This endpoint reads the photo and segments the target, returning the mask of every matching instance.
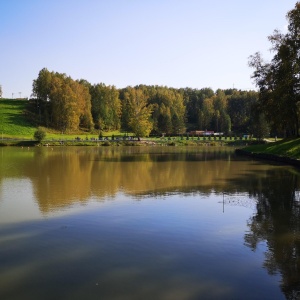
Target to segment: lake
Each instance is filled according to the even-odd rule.
[[[236,156],[233,148],[217,147],[45,147],[29,148],[1,147],[0,152],[0,299],[10,300],[21,299],[106,299],[138,300],[157,299],[300,299],[300,171],[289,166],[253,160],[247,157]]]

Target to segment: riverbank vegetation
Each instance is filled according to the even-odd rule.
[[[7,120],[1,116],[5,107],[19,105],[18,118],[25,120],[28,126],[33,128],[42,127],[46,130],[47,136],[55,134],[62,135],[78,135],[83,136],[88,135],[107,136],[105,135],[131,134],[137,137],[158,136],[175,136],[184,135],[192,131],[203,131],[222,132],[224,136],[239,137],[246,134],[252,133],[256,136],[260,135],[252,106],[257,102],[258,94],[253,91],[239,91],[234,89],[213,91],[207,88],[203,89],[178,89],[156,86],[143,86],[129,87],[119,90],[112,86],[101,84],[92,85],[82,80],[73,85],[75,81],[63,74],[52,73],[44,69],[40,73],[40,77],[51,76],[64,78],[54,80],[55,90],[42,96],[42,92],[36,92],[37,97],[21,103],[17,100],[0,100],[0,124],[4,136],[17,135],[11,130],[15,123],[13,120],[7,127]],[[58,92],[57,80],[67,81],[61,84],[62,89]],[[67,88],[68,82],[74,82]],[[67,94],[72,88],[76,90]],[[51,86],[45,90],[52,90]],[[31,129],[30,136],[34,135]]]
[[[282,136],[286,139],[271,143],[267,143],[263,145],[250,146],[243,149],[239,152],[259,157],[275,160],[283,158],[297,165],[300,158],[300,141],[299,137],[300,123],[300,56],[300,2],[297,2],[294,9],[287,13],[287,18],[288,24],[286,33],[282,33],[277,30],[268,38],[271,43],[274,56],[270,62],[264,62],[259,51],[250,57],[249,64],[254,69],[253,78],[259,90],[258,99],[256,106],[257,114],[268,123],[275,136]]]
[[[143,86],[129,87],[119,90],[112,86],[101,84],[92,85],[83,80],[75,81],[65,75],[47,71],[43,68],[34,84],[34,89],[36,97],[26,101],[7,99],[0,100],[0,126],[3,137],[32,138],[34,131],[39,127],[44,128],[48,138],[70,137],[91,138],[110,136],[123,137],[123,136],[146,137],[153,136],[157,137],[184,136],[193,131],[202,131],[221,132],[224,137],[240,138],[250,132],[257,137],[261,136],[261,131],[255,119],[255,113],[252,106],[257,102],[258,94],[253,91],[239,91],[234,89],[213,91],[207,88],[203,89],[178,89],[156,86]],[[14,131],[17,120],[22,120],[24,131]],[[50,85],[40,83],[46,76],[51,83]]]
[[[33,97],[29,102],[27,111],[33,124],[54,129],[63,133],[68,133],[80,130],[90,132],[95,130],[100,132],[119,130],[132,132],[136,137],[146,137],[150,135],[178,135],[195,130],[219,132],[238,135],[256,131],[259,120],[256,120],[254,107],[259,95],[253,91],[242,91],[234,89],[223,90],[219,89],[215,92],[209,88],[198,89],[184,88],[178,89],[160,86],[153,86],[141,85],[119,89],[113,86],[107,86],[102,83],[92,84],[83,79],[75,80],[65,74],[49,71],[45,68],[39,72],[37,79],[33,80]]]
[[[300,120],[299,118],[300,114],[300,48],[300,2],[297,2],[294,9],[287,13],[287,18],[288,24],[286,33],[282,33],[276,29],[273,34],[267,38],[271,43],[271,50],[274,55],[270,62],[265,62],[259,52],[256,53],[250,57],[249,64],[254,69],[253,78],[259,90],[259,96],[257,108],[258,114],[264,117],[273,130],[274,134],[288,137],[292,136],[296,137],[299,136]]]
[[[270,143],[266,143],[257,145],[251,145],[244,148],[243,147],[243,151],[247,151],[249,153],[260,154],[275,155],[279,157],[286,157],[296,159],[300,159],[300,138],[294,138],[292,139],[285,139],[278,141]]]

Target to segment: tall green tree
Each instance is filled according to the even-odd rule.
[[[188,88],[186,88],[181,90],[183,93],[184,98],[184,102],[186,107],[187,122],[189,123],[191,127],[195,127],[195,129],[202,129],[203,123],[200,121],[200,125],[198,121],[203,118],[202,112],[203,108],[203,103],[204,99],[213,97],[215,93],[214,92],[211,88],[194,89]]]
[[[37,79],[33,80],[33,84],[32,88],[33,96],[39,100],[45,101],[49,100],[49,97],[51,90],[52,77],[54,76],[54,73],[49,71],[48,70],[47,68],[43,68],[39,73]]]
[[[171,88],[163,87],[155,86],[157,87],[149,87],[148,90],[149,97],[149,101],[153,106],[153,113],[152,115],[154,124],[154,128],[155,132],[160,133],[174,134],[184,133],[186,126],[185,128],[186,107],[184,103],[184,99],[183,95],[180,91]]]
[[[250,126],[253,119],[255,115],[253,111],[253,107],[257,104],[258,98],[258,93],[254,91],[240,91],[236,90],[228,96],[227,101],[227,112],[230,118],[232,125],[232,131],[240,133],[245,133],[249,132]]]
[[[127,120],[128,126],[138,138],[142,137],[149,136],[150,133],[153,127],[153,123],[151,119],[152,110],[152,106],[148,102],[148,96],[144,93],[142,89],[137,88],[127,87],[124,93],[123,108],[125,112]]]
[[[227,112],[227,97],[224,91],[219,89],[220,90],[217,90],[215,95],[213,98],[214,113],[213,124],[212,129],[217,132],[223,132],[227,133],[232,130],[231,129],[231,124],[230,117]]]
[[[50,72],[45,68],[39,72],[38,78],[33,81],[33,95],[35,98],[37,108],[36,112],[41,123],[54,128],[63,132],[71,130],[78,130],[80,126],[90,130],[93,126],[91,111],[91,99],[88,87],[73,79],[65,74]]]
[[[50,98],[52,117],[52,123],[55,128],[63,132],[66,132],[70,130],[74,130],[78,129],[79,125],[79,108],[76,104],[76,97],[70,85],[67,81],[62,79],[58,77],[55,77],[52,82],[52,86],[50,94]]]
[[[102,83],[94,85],[90,88],[92,109],[91,109],[94,122],[97,128],[103,130],[111,130],[120,129],[121,123],[121,102],[119,96],[119,91],[113,86],[107,86]]]
[[[71,85],[71,89],[74,91],[76,100],[78,107],[79,126],[85,129],[91,130],[94,126],[93,120],[91,112],[91,97],[90,95],[88,86],[77,81],[71,80],[70,85]]]
[[[282,34],[277,30],[268,38],[272,44],[272,48],[274,55],[270,63],[264,62],[260,54],[256,53],[250,57],[249,65],[255,69],[253,76],[254,80],[260,91],[259,99],[260,103],[260,108],[268,120],[277,131],[283,131],[286,135],[299,136],[299,116],[300,112],[299,108],[300,94],[300,7],[300,3],[297,2],[294,9],[288,12],[287,16],[288,24],[288,30],[286,34]]]
[[[270,136],[270,126],[266,119],[265,115],[264,115],[259,109],[252,120],[250,127],[250,132],[252,135],[260,140]]]
[[[50,72],[47,68],[43,68],[39,73],[37,79],[33,80],[32,91],[32,96],[35,102],[35,111],[38,117],[37,118],[37,123],[39,124],[43,124],[47,126],[51,125],[51,114],[49,102],[49,98],[51,90],[52,79],[54,75],[54,72]]]
[[[211,126],[214,113],[213,100],[213,98],[207,98],[203,100],[203,105],[201,117],[202,117],[200,121],[199,119],[199,123],[201,123],[203,127],[203,130],[211,130]],[[201,127],[200,129],[202,129]]]

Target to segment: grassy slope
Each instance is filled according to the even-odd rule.
[[[296,138],[294,139],[286,139],[272,143],[267,143],[267,144],[251,146],[243,148],[243,150],[244,150],[255,153],[264,153],[293,158],[298,159],[300,159],[300,138]]]
[[[26,120],[24,113],[23,113],[28,103],[26,100],[6,99],[0,99],[0,140],[1,137],[5,138],[32,139],[33,135],[37,128],[33,126]],[[62,134],[50,129],[46,129],[47,134],[46,139],[73,139],[79,135],[82,139],[94,137],[98,137],[98,133],[95,132],[94,134],[82,132],[83,133],[66,134]],[[113,131],[108,133],[103,132],[103,136],[109,135],[110,137],[113,133],[116,136],[125,134],[118,131]]]
[[[26,119],[23,112],[27,104],[26,100],[22,100],[0,99],[0,130],[1,136],[6,137],[10,137],[12,136],[16,138],[32,138],[36,128],[31,125]]]

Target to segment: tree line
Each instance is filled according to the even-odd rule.
[[[300,120],[300,28],[300,2],[297,2],[294,8],[287,13],[286,17],[288,22],[287,33],[283,34],[279,30],[275,30],[273,34],[268,37],[272,47],[271,49],[274,55],[270,62],[264,62],[262,55],[258,52],[251,56],[249,60],[249,66],[254,68],[253,77],[259,90],[259,98],[257,110],[261,118],[265,118],[270,125],[272,131],[278,135],[287,136],[299,136]]]
[[[55,129],[64,132],[73,132],[81,129],[91,131],[95,129],[101,131],[121,130],[133,132],[137,137],[148,136],[152,134],[164,134],[168,135],[183,134],[188,130],[207,130],[229,134],[233,132],[237,134],[248,133],[254,133],[257,126],[256,107],[259,96],[257,92],[232,89],[214,91],[210,88],[195,89],[189,88],[182,88],[178,89],[162,86],[153,86],[141,85],[119,89],[114,86],[106,85],[104,83],[92,84],[83,79],[75,80],[65,74],[49,71],[44,67],[33,82],[33,92],[28,115],[35,124]]]

